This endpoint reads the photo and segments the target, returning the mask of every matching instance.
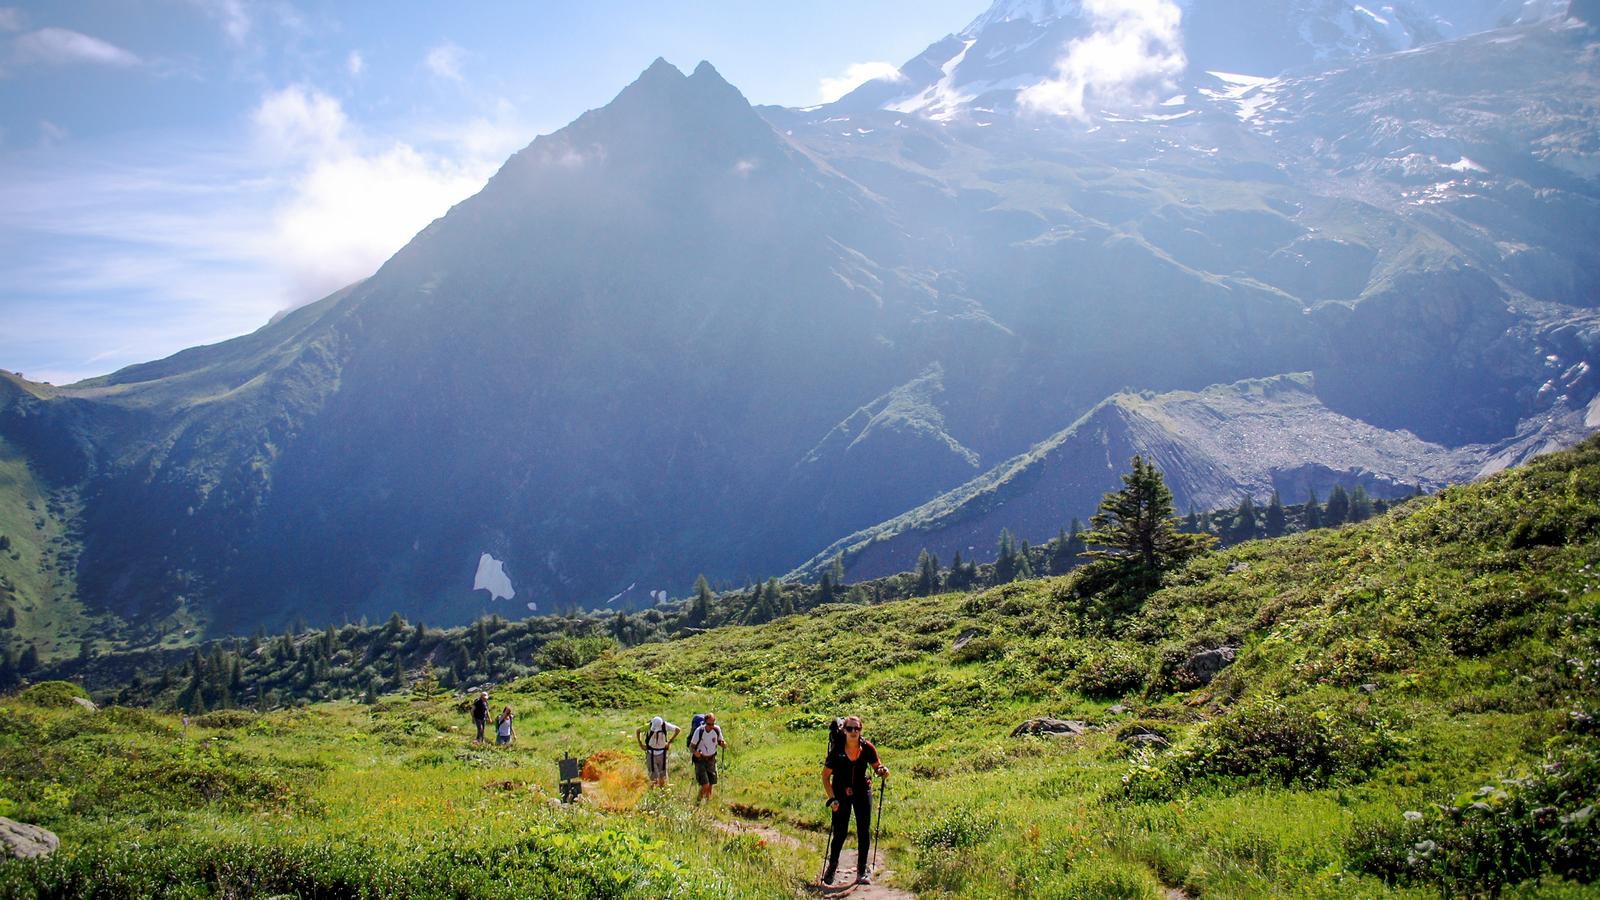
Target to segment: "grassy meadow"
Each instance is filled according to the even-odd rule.
[[[882,841],[896,886],[926,897],[1277,897],[1600,896],[1600,822],[1593,812],[1600,780],[1600,573],[1600,445],[1593,442],[1491,480],[1415,501],[1365,524],[1244,544],[1172,571],[1153,595],[1128,590],[1104,565],[981,591],[868,605],[831,604],[805,614],[612,652],[580,669],[543,672],[495,690],[492,703],[518,711],[515,747],[475,746],[458,697],[391,694],[370,705],[345,700],[261,715],[225,709],[199,718],[182,737],[176,717],[134,709],[81,710],[62,686],[40,685],[0,701],[0,814],[56,830],[64,846],[49,862],[0,864],[0,896],[438,896],[743,897],[796,895],[817,871],[824,814],[818,774],[831,715],[859,713],[892,770]],[[646,791],[632,733],[658,711],[681,725],[699,709],[717,711],[732,745],[715,805],[697,811],[681,749],[668,792]],[[592,758],[589,800],[568,809],[554,802],[557,755],[568,750]],[[1010,737],[1016,724],[1039,715],[1081,721],[1092,729],[1075,737]],[[1209,682],[1194,660],[1222,647],[1237,657]],[[729,832],[734,820],[760,823],[798,842]]]

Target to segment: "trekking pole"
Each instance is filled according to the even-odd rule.
[[[868,872],[876,871],[876,858],[878,850],[878,840],[881,833],[881,825],[887,785],[886,778],[880,777],[880,787],[878,815],[874,825],[874,835],[872,845],[872,865]]]

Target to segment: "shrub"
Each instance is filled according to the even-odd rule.
[[[618,646],[612,638],[597,636],[582,637],[562,636],[543,645],[535,654],[534,662],[542,670],[563,669],[577,669],[589,664]]]
[[[1149,668],[1147,661],[1123,646],[1113,645],[1089,657],[1075,670],[1069,681],[1069,686],[1088,697],[1099,699],[1114,699],[1139,691],[1144,686]]]
[[[74,683],[65,681],[45,681],[30,686],[19,693],[18,700],[40,707],[61,708],[73,706],[75,699],[88,699],[88,694],[82,687]]]
[[[957,665],[985,661],[1002,655],[1007,647],[1004,638],[997,636],[981,636],[973,638],[960,648],[951,652],[952,662]]]
[[[1588,885],[1600,880],[1600,817],[1595,808],[1600,797],[1600,750],[1593,741],[1570,747],[1547,761],[1533,775],[1505,778],[1479,789],[1468,802],[1440,805],[1426,813],[1419,811],[1397,812],[1387,820],[1358,822],[1345,846],[1353,867],[1399,884],[1429,883],[1441,886],[1447,894],[1498,893],[1503,887],[1550,873]]]
[[[194,720],[194,724],[200,727],[215,729],[235,729],[249,727],[257,718],[256,714],[238,709],[224,709],[203,714]]]

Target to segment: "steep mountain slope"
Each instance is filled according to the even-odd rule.
[[[660,60],[609,104],[516,154],[482,191],[430,226],[372,277],[248,336],[62,389],[0,377],[0,435],[47,488],[80,498],[75,588],[92,610],[122,617],[136,638],[370,616],[460,621],[487,608],[470,580],[482,553],[504,561],[518,596],[501,610],[642,602],[654,590],[683,591],[699,572],[726,582],[789,571],[831,544],[960,488],[978,498],[1011,461],[1091,412],[1123,411],[1130,390],[1173,392],[1308,371],[1292,403],[1243,401],[1218,408],[1219,433],[1266,434],[1318,421],[1291,449],[1237,468],[1238,447],[1195,445],[1182,489],[1229,504],[1284,472],[1374,469],[1394,483],[1470,476],[1493,455],[1573,441],[1586,432],[1600,361],[1591,234],[1600,209],[1594,29],[1563,18],[1266,80],[1204,73],[1154,111],[1107,112],[1091,123],[1011,114],[1003,105],[886,110],[858,95],[819,110],[754,109],[706,63],[687,76]],[[1035,539],[1092,510],[1101,482],[1090,480],[1009,504],[948,546],[989,548],[1000,523]],[[992,48],[1022,51],[1023,30],[1069,18],[1042,4],[1036,17],[989,17],[973,24]],[[1337,427],[1398,454],[1389,470],[1318,434]],[[1156,422],[1148,446],[1169,441]]]
[[[1058,434],[971,481],[893,519],[849,536],[822,551],[794,574],[813,578],[841,554],[852,580],[911,570],[924,548],[948,562],[958,552],[967,558],[988,558],[1001,528],[1037,543],[1056,535],[1070,514],[1086,518],[1107,492],[1121,487],[1119,477],[1135,453],[1153,461],[1165,474],[1179,509],[1213,510],[1237,505],[1245,495],[1262,501],[1276,489],[1288,503],[1304,501],[1310,491],[1325,499],[1334,486],[1362,487],[1373,497],[1398,497],[1478,478],[1567,445],[1571,435],[1600,426],[1600,396],[1578,411],[1559,405],[1523,423],[1515,436],[1497,444],[1450,447],[1425,441],[1406,431],[1388,431],[1329,409],[1321,400],[1311,375],[1251,381],[1194,392],[1116,395]]]

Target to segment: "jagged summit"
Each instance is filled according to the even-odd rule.
[[[986,12],[976,18],[960,33],[962,37],[976,36],[991,25],[1010,22],[1022,21],[1038,24],[1070,14],[1075,15],[1081,13],[1081,0],[997,0]]]

